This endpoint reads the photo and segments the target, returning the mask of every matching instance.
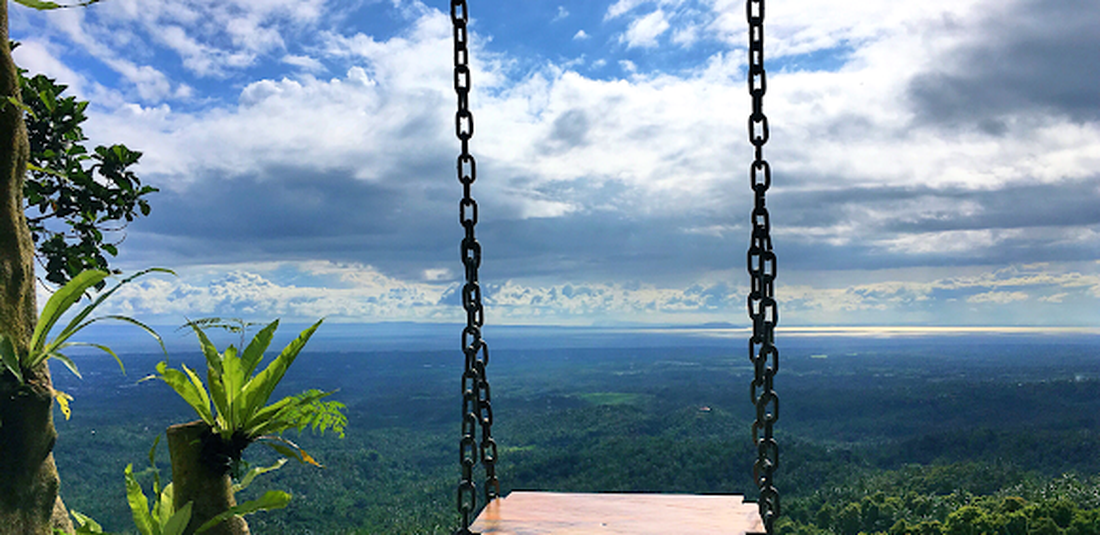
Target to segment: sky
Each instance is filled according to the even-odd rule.
[[[85,131],[93,144],[123,143],[144,153],[137,174],[162,191],[150,198],[153,213],[129,226],[114,265],[128,272],[155,265],[175,269],[179,277],[149,276],[115,294],[113,309],[156,324],[214,315],[264,320],[362,322],[461,322],[458,198],[449,2],[400,0],[162,0],[106,0],[86,8],[37,12],[12,4],[10,16],[17,64],[67,83],[70,93],[91,101]],[[768,1],[766,15],[767,112],[772,135],[764,151],[775,176],[768,197],[778,268],[780,326],[1097,326],[1100,322],[1100,50],[1100,3],[1090,0]],[[750,190],[745,5],[733,0],[471,0],[472,109],[476,126],[470,149],[478,161],[479,238],[485,251],[481,274],[489,324],[583,325],[747,323]]]

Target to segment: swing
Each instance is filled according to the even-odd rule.
[[[752,283],[747,307],[753,326],[748,353],[756,371],[749,390],[757,412],[751,431],[758,453],[752,472],[761,494],[758,504],[745,503],[740,495],[707,495],[514,492],[502,498],[495,469],[498,450],[491,433],[493,415],[486,369],[489,359],[488,347],[480,332],[485,320],[478,275],[482,250],[475,236],[479,208],[470,191],[476,179],[476,162],[468,147],[474,128],[469,103],[470,83],[467,0],[451,0],[454,46],[454,86],[457,96],[456,135],[462,145],[456,171],[464,192],[459,204],[460,222],[465,231],[460,247],[466,282],[461,293],[467,322],[461,334],[465,365],[462,377],[462,419],[460,449],[461,478],[457,491],[457,504],[462,523],[455,535],[616,534],[656,534],[660,533],[725,534],[774,533],[774,524],[779,515],[779,496],[772,479],[778,464],[778,446],[773,435],[773,425],[778,417],[778,399],[772,383],[778,368],[778,351],[774,344],[774,329],[779,316],[773,290],[777,260],[772,248],[765,194],[771,183],[770,167],[763,157],[763,147],[770,135],[762,104],[767,85],[763,61],[764,0],[746,0],[746,9],[749,26],[749,59],[748,82],[753,108],[747,125],[755,156],[750,171],[754,200],[751,241],[746,260]],[[476,519],[477,495],[473,472],[479,460],[485,471],[485,507]],[[475,433],[480,428],[480,442]]]

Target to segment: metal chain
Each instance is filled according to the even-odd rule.
[[[763,148],[769,137],[768,121],[763,111],[763,98],[766,91],[766,75],[764,67],[764,0],[747,0],[746,9],[749,28],[748,69],[749,91],[752,98],[752,112],[748,121],[749,138],[756,154],[750,168],[751,183],[755,198],[752,219],[751,245],[747,253],[748,270],[751,277],[751,290],[748,296],[748,311],[753,324],[752,336],[749,342],[749,355],[756,371],[749,391],[756,410],[755,420],[752,425],[753,440],[757,448],[757,458],[753,467],[754,478],[760,490],[759,506],[761,518],[768,534],[774,533],[774,524],[780,513],[779,493],[774,485],[774,473],[779,463],[779,449],[772,430],[779,413],[779,399],[774,388],[774,377],[779,367],[779,352],[774,343],[774,330],[778,320],[778,309],[774,294],[774,281],[777,273],[776,256],[772,249],[769,214],[765,204],[765,195],[771,184],[771,168],[763,156]]]
[[[482,339],[481,328],[484,323],[484,310],[478,276],[482,253],[481,248],[475,237],[475,228],[478,221],[478,205],[471,195],[471,186],[476,180],[476,161],[469,151],[469,142],[474,132],[473,116],[469,109],[470,75],[467,25],[469,20],[466,0],[451,0],[451,8],[454,36],[454,88],[457,94],[456,135],[461,143],[461,152],[457,159],[457,176],[463,187],[463,196],[459,204],[460,222],[466,233],[461,243],[461,256],[465,269],[466,283],[462,290],[462,304],[467,316],[467,323],[462,333],[461,342],[466,364],[462,378],[462,437],[460,444],[461,479],[457,492],[457,504],[461,519],[461,527],[456,533],[468,534],[473,515],[477,508],[476,486],[473,479],[474,467],[479,458],[486,472],[485,497],[487,503],[499,495],[499,482],[495,473],[497,446],[491,435],[493,417],[489,385],[486,370],[489,360],[488,344]],[[482,432],[479,444],[475,432],[479,425]]]

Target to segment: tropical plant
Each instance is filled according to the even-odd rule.
[[[155,463],[156,450],[160,440],[159,434],[149,452],[150,469],[145,470],[153,474],[153,502],[151,507],[142,487],[134,473],[132,464],[127,465],[124,471],[127,499],[135,526],[141,535],[183,535],[192,516],[192,503],[188,502],[177,510],[174,505],[174,493],[173,484],[169,483],[162,488],[158,470]],[[289,503],[290,495],[282,491],[268,491],[257,499],[233,507],[209,520],[196,530],[196,534],[205,532],[234,515],[243,515],[259,511],[283,508]],[[107,534],[99,523],[82,513],[71,511],[77,525],[76,534]],[[285,459],[280,459],[276,466],[251,470],[248,477],[235,487],[236,491],[242,490],[258,475],[281,466]]]
[[[206,361],[209,392],[198,375],[183,363],[180,370],[169,368],[167,362],[160,362],[156,368],[160,379],[173,388],[195,411],[199,417],[222,442],[223,451],[238,472],[242,450],[254,441],[261,440],[282,455],[300,462],[321,466],[313,457],[291,441],[279,435],[287,429],[303,430],[307,427],[322,434],[329,429],[343,437],[347,419],[341,411],[346,407],[341,402],[321,400],[333,393],[313,389],[267,404],[274,389],[323,320],[306,329],[261,371],[256,372],[279,324],[278,319],[261,329],[241,352],[233,344],[220,353],[204,331],[204,327],[213,325],[209,320],[197,320],[187,324],[197,335]]]
[[[109,275],[106,271],[88,270],[80,273],[52,295],[39,315],[28,349],[19,350],[10,338],[0,332],[0,360],[4,369],[10,372],[22,385],[26,374],[51,358],[59,360],[78,377],[82,377],[75,363],[62,351],[77,346],[93,347],[113,356],[124,373],[125,368],[120,358],[109,346],[96,343],[71,341],[72,337],[91,324],[107,319],[125,322],[139,327],[153,336],[164,350],[163,340],[154,330],[138,320],[123,315],[106,315],[88,319],[93,311],[122,286],[150,272],[174,273],[164,268],[151,268],[139,272],[120,281],[117,285],[101,293],[74,316],[59,333],[51,339],[51,332],[66,312],[81,300],[87,291],[102,282]],[[72,414],[67,403],[73,398],[65,393],[54,390],[53,394],[66,418]]]

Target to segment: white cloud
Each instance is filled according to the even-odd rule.
[[[181,0],[147,3],[134,0],[118,0],[98,6],[93,10],[64,10],[37,15],[35,34],[63,36],[117,72],[134,85],[134,90],[142,100],[155,103],[171,98],[186,98],[188,91],[158,68],[142,62],[154,60],[150,51],[154,42],[177,54],[183,67],[197,76],[224,76],[227,72],[254,64],[258,56],[286,48],[285,34],[293,34],[317,23],[325,12],[324,3],[318,0],[232,0],[228,1],[200,0],[196,2]]]
[[[67,85],[71,94],[84,96],[86,82],[85,78],[58,59],[55,51],[51,51],[52,46],[49,42],[31,39],[20,41],[20,46],[13,51],[13,57],[18,66],[28,70],[28,75],[32,76],[40,73],[57,80],[59,84]]]
[[[671,40],[674,43],[683,47],[689,47],[695,43],[700,39],[700,27],[693,25],[678,28],[674,31]]]
[[[88,132],[96,141],[124,142],[144,153],[141,176],[166,189],[215,188],[209,179],[232,180],[243,175],[286,181],[272,169],[294,168],[352,176],[400,193],[400,202],[419,203],[438,195],[427,182],[453,166],[454,138],[449,20],[445,14],[417,3],[402,3],[412,20],[392,38],[322,32],[306,56],[292,53],[274,31],[320,20],[325,14],[319,2],[230,2],[224,10],[213,4],[169,2],[147,8],[129,0],[105,3],[122,14],[115,23],[70,17],[57,21],[49,40],[30,40],[26,58],[80,81],[84,72],[58,65],[60,42],[84,47],[135,83],[133,92],[94,106]],[[783,203],[801,193],[866,188],[905,188],[981,192],[1021,184],[1095,181],[1100,168],[1100,126],[1031,110],[1021,111],[997,136],[972,128],[946,128],[922,122],[906,99],[908,83],[964,37],[980,15],[973,2],[863,2],[844,12],[827,3],[804,0],[768,6],[769,60],[787,57],[787,68],[770,68],[765,104],[774,135],[766,150],[776,169],[775,236],[813,246],[863,246],[892,259],[952,261],[1004,249],[1025,239],[1085,250],[1100,243],[1094,226],[985,228],[920,226],[921,222],[981,221],[990,208],[974,200],[934,197],[847,204],[842,211],[813,220],[813,206],[785,213]],[[577,72],[581,64],[541,64],[531,70],[481,35],[473,33],[474,107],[478,133],[472,144],[483,174],[478,184],[485,219],[558,218],[607,213],[642,224],[659,217],[692,213],[680,228],[721,241],[741,229],[727,214],[748,202],[742,193],[749,154],[744,128],[748,103],[741,71],[744,66],[743,3],[715,1],[712,20],[696,27],[683,2],[618,0],[605,15],[629,27],[621,38],[628,47],[656,46],[662,34],[681,46],[719,37],[738,47],[667,75],[622,58],[620,78],[592,77]],[[795,318],[825,321],[836,311],[887,311],[934,302],[1007,303],[1029,294],[1039,306],[1071,305],[1100,295],[1100,281],[1091,273],[1066,274],[1053,270],[890,285],[783,286]],[[572,310],[587,314],[641,314],[652,305],[672,315],[678,306],[692,309],[673,286],[634,291],[599,281],[578,281],[600,297],[562,297],[563,281],[584,276],[579,269],[539,285],[518,278],[503,287],[499,303],[515,318]],[[163,100],[195,90],[157,69],[148,57],[120,57],[121,43],[153,42],[152,31],[168,30],[159,37],[195,74],[227,73],[263,56],[305,69],[289,78],[244,79],[235,103],[200,106],[166,105]],[[248,289],[259,309],[290,310],[291,294],[322,308],[321,290],[286,287],[277,278],[245,269],[240,277],[224,282],[225,294],[195,283],[187,290],[214,304]],[[409,268],[415,282],[383,281],[430,298],[451,275],[432,264]],[[839,48],[847,55],[826,70],[801,65],[796,55]],[[558,305],[543,309],[518,297],[525,290],[545,301],[554,287]],[[341,294],[348,310],[365,310],[358,293]],[[340,74],[326,79],[316,77],[324,68],[318,57]],[[703,268],[687,265],[681,279],[693,280]],[[231,24],[226,13],[244,13],[245,22]],[[649,5],[656,10],[626,20]],[[303,9],[305,23],[290,20]]]
[[[312,57],[303,55],[296,55],[288,54],[283,57],[281,61],[286,64],[292,65],[298,67],[307,72],[314,73],[324,72],[326,69],[324,65],[318,60]]]
[[[1069,294],[1065,292],[1061,292],[1063,293],[1058,293],[1047,296],[1040,297],[1039,300],[1043,302],[1054,303],[1062,303]]]
[[[178,323],[184,316],[217,315],[259,320],[312,321],[323,316],[333,321],[453,321],[462,314],[455,294],[461,289],[448,268],[426,270],[417,280],[403,280],[382,274],[369,265],[314,261],[218,266],[193,266],[180,270],[180,278],[146,277],[120,289],[103,312],[126,313],[160,323]],[[996,272],[925,282],[890,280],[837,287],[780,284],[776,291],[785,325],[836,325],[870,323],[967,325],[989,323],[985,317],[941,312],[958,299],[971,305],[989,304],[1010,312],[1011,325],[1031,317],[1031,324],[1049,324],[1058,316],[1036,315],[1034,310],[1015,310],[1008,306],[1038,296],[1041,306],[1061,307],[1067,299],[1085,299],[1077,324],[1095,324],[1096,297],[1088,284],[1100,285],[1100,275],[1033,271],[1025,273],[1016,268]],[[656,285],[638,282],[533,284],[511,279],[502,284],[485,283],[484,301],[495,324],[587,324],[607,320],[683,323],[726,321],[743,324],[746,289],[739,272],[708,276],[682,285]],[[277,279],[297,281],[282,284]]]
[[[1030,298],[1027,293],[1018,291],[1012,292],[1006,292],[992,291],[974,295],[967,297],[967,302],[972,303],[987,303],[1003,305],[1017,301],[1024,301]]]
[[[177,322],[187,316],[203,315],[237,317],[258,321],[279,318],[291,321],[312,321],[325,316],[335,321],[369,321],[381,318],[428,321],[452,320],[460,315],[458,308],[439,304],[449,285],[400,281],[382,275],[369,266],[312,262],[295,264],[283,263],[234,267],[220,275],[208,276],[221,270],[194,268],[181,270],[181,279],[143,278],[120,289],[109,303],[109,308],[123,313],[148,317],[157,322]],[[289,272],[317,278],[315,285],[300,286],[275,282],[272,278]]]
[[[576,32],[573,37],[573,40],[586,40],[590,38],[590,36],[582,29]]]
[[[650,0],[619,0],[610,6],[605,14],[605,20],[616,18],[644,4]]]
[[[569,17],[570,13],[564,6],[557,6],[557,13],[550,22],[557,22],[566,18]]]
[[[659,9],[631,22],[627,30],[620,37],[620,42],[626,44],[628,48],[651,48],[657,46],[657,38],[671,27],[664,11]]]

